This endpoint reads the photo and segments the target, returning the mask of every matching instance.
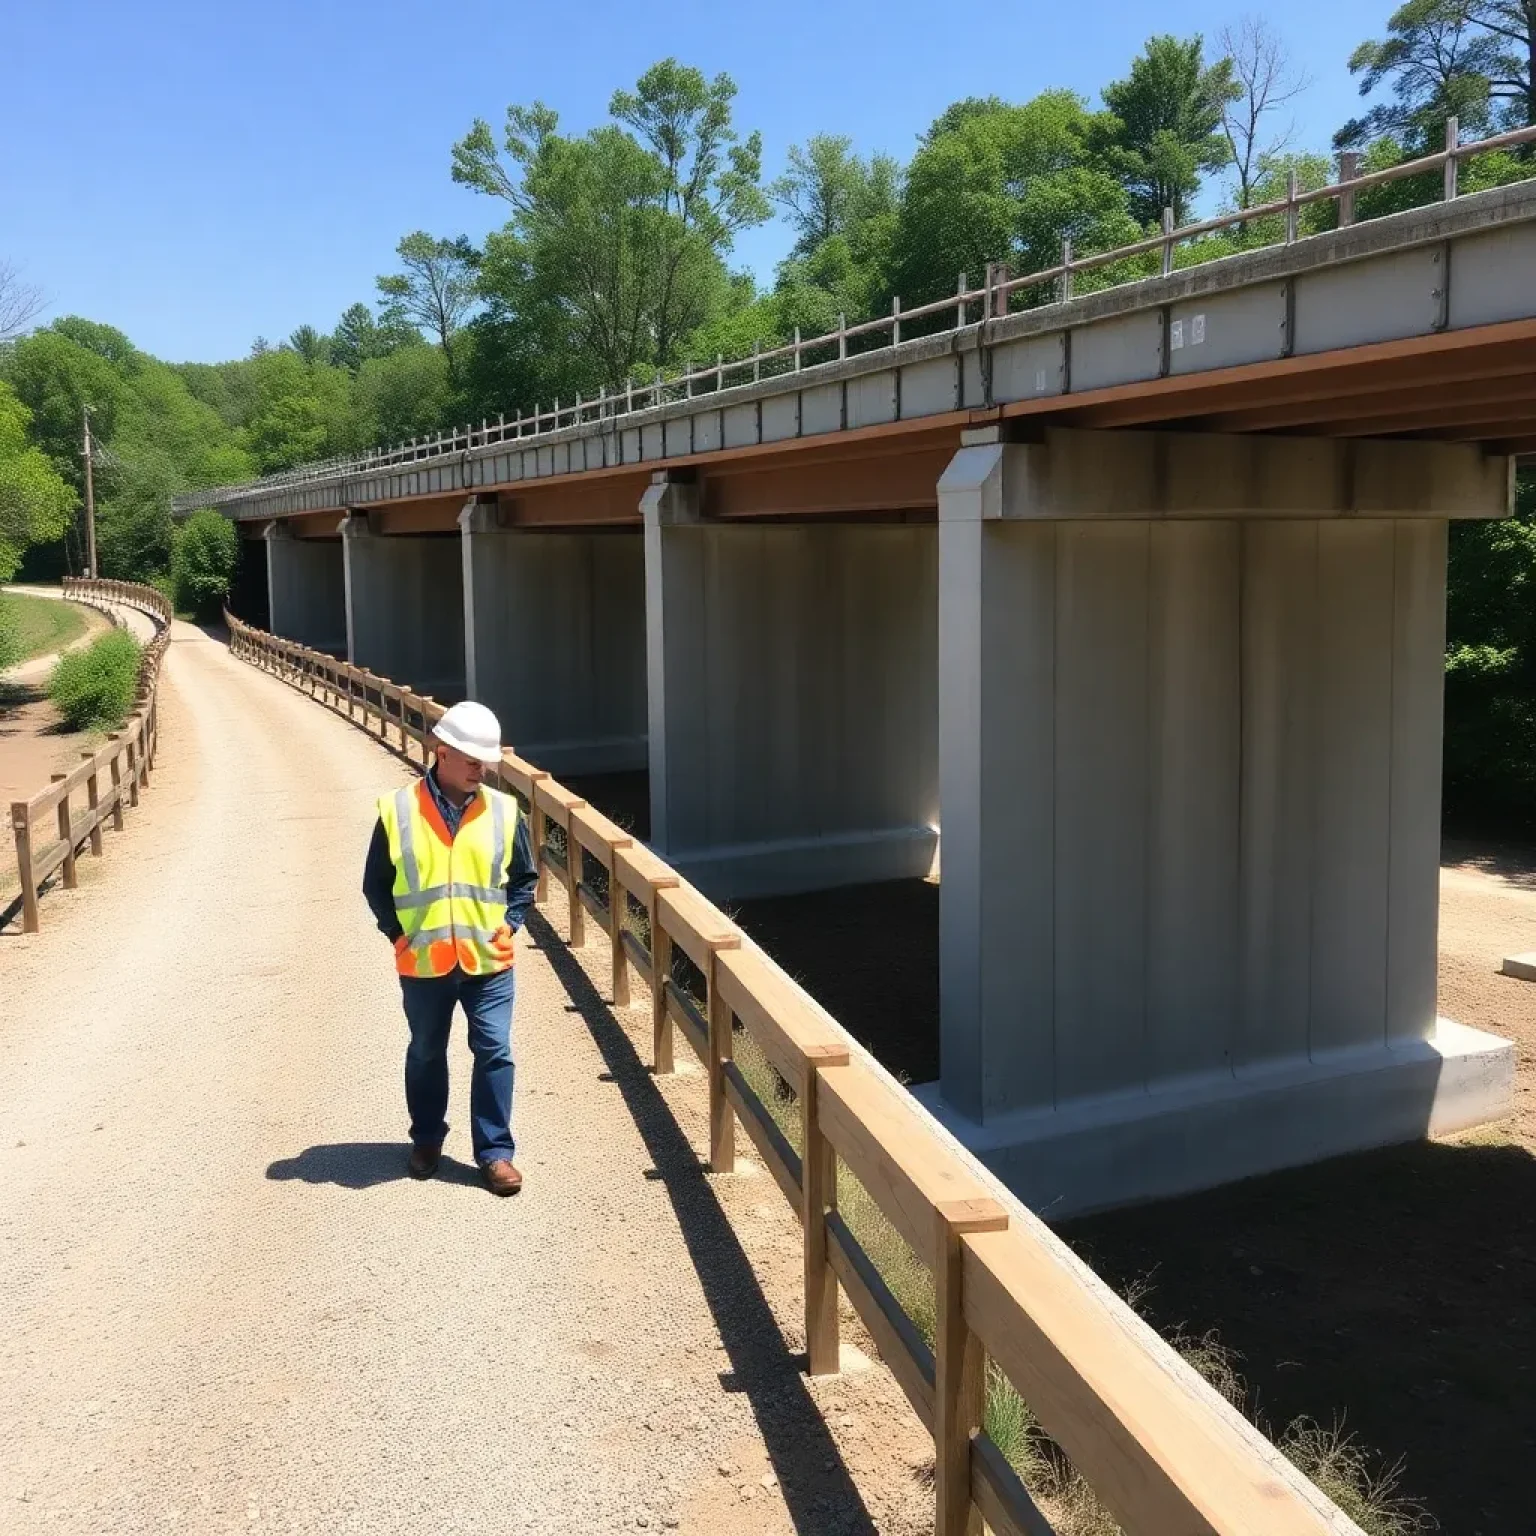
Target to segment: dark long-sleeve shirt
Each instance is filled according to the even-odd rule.
[[[388,835],[381,819],[376,823],[368,851],[363,882],[363,893],[382,933],[393,943],[403,931],[394,907],[395,866],[389,851]],[[514,934],[520,930],[533,899],[538,877],[527,816],[518,814],[514,836],[513,854],[507,883],[505,921]],[[429,789],[452,836],[456,831],[464,808],[450,804],[441,791],[430,770],[426,777]]]

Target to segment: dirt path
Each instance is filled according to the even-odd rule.
[[[593,1532],[672,1528],[702,1535],[931,1529],[926,1440],[882,1367],[811,1386],[797,1368],[798,1229],[766,1174],[705,1178],[702,1077],[653,1080],[632,1043],[649,1024],[637,1011],[616,1021],[593,980],[608,967],[600,942],[575,959],[536,917],[519,957],[517,1128],[527,1190],[510,1203],[488,1196],[467,1164],[467,1056],[457,1024],[447,1171],[426,1185],[403,1178],[402,1023],[387,954],[357,891],[373,798],[408,771],[359,732],[182,624],[164,671],[161,764],[142,808],[71,892],[50,895],[40,936],[0,939],[0,1446],[0,1530],[11,1533],[222,1532]]]

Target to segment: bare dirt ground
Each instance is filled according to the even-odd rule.
[[[185,1531],[583,1533],[667,1529],[703,1536],[931,1530],[931,1446],[882,1366],[811,1384],[801,1372],[799,1226],[764,1171],[713,1180],[703,1168],[704,1082],[697,1070],[658,1081],[644,1067],[645,1009],[617,1015],[605,1004],[608,958],[601,939],[573,957],[541,917],[532,921],[519,958],[517,1123],[525,1193],[497,1202],[467,1165],[467,1056],[456,1028],[451,1136],[443,1173],[425,1185],[404,1178],[403,1027],[389,958],[357,891],[375,795],[408,776],[399,759],[294,690],[237,662],[203,633],[179,624],[164,674],[160,763],[141,807],[99,860],[82,860],[80,889],[46,896],[40,935],[0,938],[0,1514],[5,1535]]]

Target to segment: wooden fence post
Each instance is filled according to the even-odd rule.
[[[983,1423],[985,1404],[985,1353],[965,1318],[963,1304],[963,1239],[966,1233],[1005,1230],[1009,1224],[1006,1210],[994,1200],[983,1198],[942,1202],[935,1207],[935,1373],[933,1430],[935,1445],[935,1536],[981,1536],[982,1522],[971,1493],[971,1440]]]
[[[13,802],[11,808],[17,855],[18,870],[22,885],[23,915],[23,932],[36,933],[39,929],[39,907],[31,834],[30,811],[27,802]]]
[[[575,950],[583,948],[586,942],[585,923],[585,910],[580,897],[580,886],[584,869],[584,850],[571,829],[568,813],[566,827],[566,860],[569,934],[568,949]]]
[[[544,855],[544,849],[548,834],[547,819],[537,802],[536,788],[529,796],[529,808],[531,819],[531,830],[537,874],[534,899],[536,904],[542,906],[548,900],[548,872]]]
[[[658,1075],[670,1075],[674,1070],[674,1030],[668,1011],[667,988],[672,962],[672,941],[660,923],[658,898],[653,890],[649,904],[652,986],[653,1032],[653,1071]]]
[[[110,763],[110,776],[114,794],[113,815],[114,830],[121,831],[124,825],[122,789],[121,762],[122,751],[121,747],[114,747]],[[121,732],[112,732],[107,736],[108,742],[115,743],[121,742]]]
[[[139,789],[140,781],[137,758],[136,746],[134,737],[130,735],[127,742],[127,752],[129,775],[129,805],[136,808],[139,804]]]
[[[94,767],[86,782],[87,787],[88,807],[91,813],[91,827],[89,835],[92,857],[100,857],[103,850],[103,842],[99,814],[99,773]],[[82,759],[89,761],[94,757],[95,753],[87,748],[81,752]]]
[[[725,1091],[725,1066],[733,1054],[733,1012],[720,993],[715,975],[717,954],[712,948],[709,955],[705,978],[708,1037],[708,1067],[711,1171],[717,1173],[734,1173],[735,1155],[735,1115]]]
[[[77,875],[69,794],[65,793],[58,803],[57,812],[58,830],[64,845],[63,872],[65,889],[74,889],[77,885]],[[50,779],[56,783],[64,779],[65,774],[53,774]]]
[[[615,1008],[628,1007],[631,1001],[629,970],[623,938],[623,919],[626,914],[628,897],[625,889],[618,879],[615,860],[610,852],[608,863],[609,934],[611,950],[613,1003]]]
[[[840,1350],[837,1279],[829,1261],[826,1218],[837,1206],[836,1152],[821,1130],[817,1087],[822,1069],[847,1066],[850,1052],[843,1045],[819,1045],[803,1048],[802,1080],[798,1086],[802,1121],[802,1211],[807,1369],[812,1377],[838,1374],[840,1367]]]

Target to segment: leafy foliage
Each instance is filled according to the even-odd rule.
[[[171,565],[172,600],[176,608],[203,620],[216,619],[227,596],[238,557],[237,533],[233,523],[212,509],[200,509],[176,530]]]
[[[31,414],[9,385],[0,381],[0,582],[12,579],[28,546],[62,536],[76,497],[47,455],[27,441]]]
[[[1201,37],[1182,40],[1164,34],[1150,39],[1125,78],[1103,88],[1104,104],[1115,120],[1106,144],[1108,164],[1127,189],[1132,217],[1144,225],[1160,223],[1164,208],[1172,208],[1176,223],[1185,223],[1203,171],[1219,169],[1232,155],[1222,127],[1224,105],[1242,96],[1229,59],[1206,65]]]
[[[50,696],[70,730],[113,728],[121,724],[133,706],[141,652],[138,642],[124,630],[111,630],[80,650],[69,652],[58,662],[49,685]]]
[[[479,119],[453,152],[453,179],[510,204],[514,218],[487,241],[481,280],[492,326],[524,325],[554,345],[566,364],[548,382],[569,394],[604,383],[611,386],[679,361],[685,340],[729,307],[732,291],[723,261],[737,230],[766,220],[769,204],[759,185],[761,145],[756,133],[739,140],[731,121],[735,84],[723,74],[708,82],[700,72],[668,58],[644,73],[634,92],[618,91],[610,103],[611,122],[576,138],[560,133],[557,114],[542,103],[508,108],[502,160],[489,125]]]

